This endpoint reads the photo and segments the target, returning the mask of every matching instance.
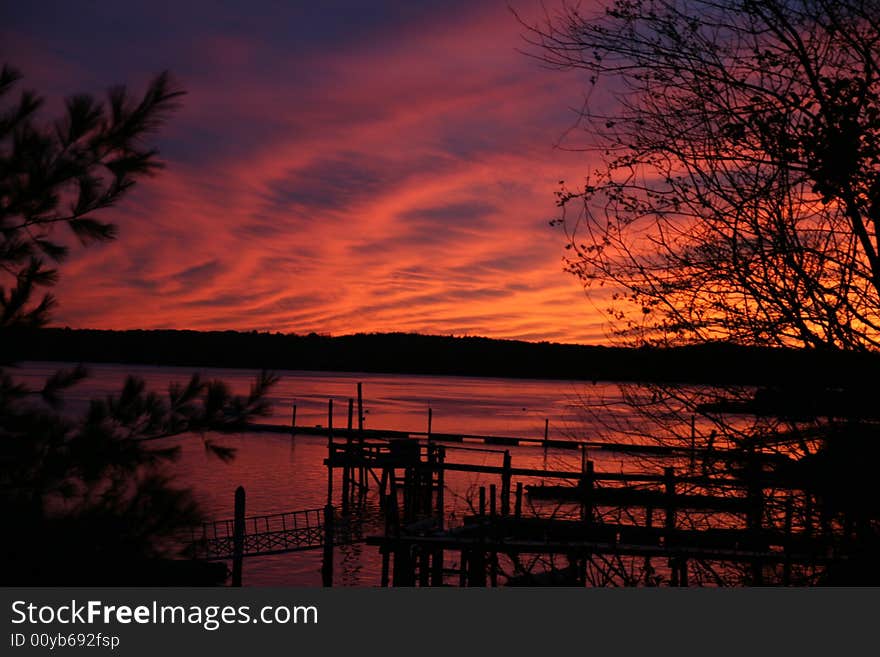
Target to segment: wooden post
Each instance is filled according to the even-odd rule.
[[[364,440],[363,435],[363,412],[362,389],[362,385],[359,381],[357,385],[357,399],[359,447],[363,451],[363,444]],[[359,475],[361,486],[361,491],[365,494],[368,484],[367,474],[365,465],[361,466]],[[382,500],[380,495],[380,504]]]
[[[783,585],[788,587],[791,583],[791,562],[790,557],[793,515],[793,493],[790,491],[786,499],[784,523],[784,552],[783,575]]]
[[[332,441],[333,427],[333,414],[334,416],[333,407],[333,399],[329,397],[328,402],[328,436]]]
[[[522,482],[517,482],[516,488],[515,501],[515,518],[521,518],[522,512],[522,506],[523,486]]]
[[[350,503],[353,499],[354,489],[354,468],[353,441],[351,436],[353,416],[353,399],[349,398],[348,402],[347,425],[348,432],[344,454],[344,460],[342,472],[342,514],[346,516],[349,512],[349,507]]]
[[[497,552],[492,551],[489,555],[488,560],[490,583],[492,587],[497,587],[498,563]],[[493,524],[493,535],[495,531],[494,525],[497,515],[496,499],[497,495],[497,491],[496,484],[490,484],[490,494],[489,511]],[[482,533],[485,537],[485,527]]]
[[[356,485],[355,473],[356,469],[354,465],[349,468],[350,490],[350,503],[353,504],[355,503],[355,494],[358,489]],[[353,448],[351,451],[352,453],[351,458],[354,459],[358,457],[355,454]],[[349,443],[351,443],[351,438],[349,438]]]
[[[586,481],[589,494],[588,501],[589,505],[588,510],[588,522],[593,523],[598,516],[598,510],[595,503],[595,496],[594,492],[595,486],[595,479],[594,462],[588,459],[587,464]]]
[[[331,505],[333,501],[333,469],[332,460],[334,456],[332,430],[333,408],[333,401],[332,398],[328,400],[328,473],[327,496],[327,504]]]
[[[664,480],[666,500],[664,544],[667,551],[671,551],[672,547],[675,542],[674,534],[675,530],[676,515],[675,502],[675,481],[674,470],[671,466],[664,468]],[[679,582],[679,576],[678,559],[673,554],[669,559],[668,563],[671,570],[671,586],[678,586]]]
[[[485,486],[481,486],[479,490],[479,514],[481,519],[479,532],[480,542],[480,547],[469,550],[468,561],[468,570],[467,577],[469,586],[485,587],[486,583],[486,555],[484,546],[486,527],[485,521],[486,511],[486,490]]]
[[[387,494],[386,492],[389,479],[389,471],[387,467],[383,468],[379,488],[379,498],[380,508],[385,510],[387,514]]]
[[[654,569],[652,565],[650,556],[646,554],[643,567],[645,578],[645,584],[648,585],[653,586],[655,582],[653,580]],[[653,507],[647,506],[645,512],[646,515],[645,522],[646,529],[653,529]]]
[[[546,451],[548,447],[549,427],[549,419],[545,419],[544,435],[543,444],[544,448]]]
[[[427,440],[431,442],[432,432],[432,417],[433,413],[431,407],[429,407],[428,410],[427,433]]]
[[[395,533],[395,535],[399,534],[400,522],[400,515],[399,511],[396,474],[394,466],[386,470],[388,477],[387,481],[388,489],[388,494],[386,502],[386,527],[390,526]]]
[[[410,467],[405,467],[403,481],[403,509],[402,516],[405,523],[411,522],[415,517],[413,506],[414,470]],[[399,554],[395,553],[395,560],[399,559]]]
[[[387,484],[389,488],[389,492],[385,500],[384,508],[385,520],[384,542],[381,548],[382,558],[381,586],[386,588],[389,584],[389,576],[391,552],[391,541],[394,540],[396,546],[396,540],[398,536],[396,521],[397,506],[396,503],[396,489],[394,481],[394,470],[386,467],[383,470],[381,489],[383,495]]]
[[[439,587],[443,585],[444,550],[440,549],[435,549],[432,554],[431,562],[431,578],[430,585],[433,587]]]
[[[334,547],[334,508],[331,504],[327,504],[324,508],[324,536],[323,551],[322,574],[322,583],[324,587],[332,587],[333,583],[333,569]]]
[[[437,499],[436,501],[437,507],[438,528],[442,531],[445,525],[445,504],[444,497],[445,477],[444,473],[445,451],[445,447],[439,446],[437,454],[437,464],[440,468],[437,472]],[[442,563],[442,550],[440,562]]]
[[[427,517],[432,516],[434,508],[434,492],[436,484],[435,479],[438,455],[438,451],[433,445],[428,445],[426,449],[429,468],[422,472],[422,482],[421,505],[420,512]]]
[[[347,515],[349,510],[349,505],[351,480],[351,466],[349,462],[351,457],[350,448],[351,440],[349,437],[343,453],[342,482],[342,490],[341,511],[343,515]]]
[[[358,419],[358,431],[361,432],[363,431],[364,418],[363,410],[362,383],[358,381],[357,386],[357,397]]]
[[[593,461],[586,458],[587,452],[585,448],[582,448],[582,476],[581,480],[582,518],[589,526],[593,523],[597,515],[594,511],[594,496],[593,492],[595,476]]]
[[[398,546],[394,554],[394,562],[392,570],[392,585],[395,587],[409,587],[415,585],[415,579],[414,575],[415,563],[411,550],[411,546]]]
[[[430,554],[427,548],[424,546],[420,548],[418,557],[419,565],[419,587],[428,587],[430,584]]]
[[[510,514],[510,499],[511,477],[511,458],[509,450],[505,450],[503,460],[503,468],[501,486],[501,513],[504,517]]]
[[[295,402],[292,406],[292,414],[291,433],[295,435],[296,429],[297,404],[296,406]]]
[[[746,456],[746,481],[748,508],[746,523],[749,534],[748,541],[751,548],[757,551],[764,549],[762,538],[763,493],[762,466],[755,451],[755,446],[753,442],[748,445]],[[752,585],[759,585],[763,584],[763,560],[759,558],[753,558],[751,565]]]
[[[400,544],[400,512],[398,504],[398,487],[395,471],[393,467],[388,470],[388,485],[389,491],[385,519],[385,531],[386,541],[390,536],[393,540],[392,586],[402,585],[402,570],[406,565],[404,552]]]
[[[233,549],[232,587],[242,587],[242,566],[244,550],[245,522],[245,490],[242,485],[235,490],[234,505]]]

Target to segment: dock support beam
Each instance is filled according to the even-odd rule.
[[[363,408],[362,383],[358,381],[357,386],[357,397],[358,419],[358,428],[359,434],[363,432],[364,419]]]
[[[676,512],[675,505],[675,479],[674,470],[671,466],[664,468],[664,485],[666,500],[665,518],[664,545],[667,551],[671,548],[675,541]],[[670,586],[679,586],[679,573],[678,558],[675,556],[671,556],[668,561],[671,572],[671,577]]]
[[[333,401],[332,398],[328,400],[328,464],[327,505],[332,505],[333,499],[333,466],[330,462],[333,456],[333,428],[332,424],[333,416]]]
[[[235,490],[234,507],[233,548],[232,587],[242,587],[242,571],[244,547],[245,525],[245,490],[241,485]]]
[[[503,461],[503,468],[501,484],[501,516],[507,516],[510,514],[511,471],[511,458],[509,450],[505,450]]]

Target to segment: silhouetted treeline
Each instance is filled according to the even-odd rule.
[[[336,336],[224,331],[146,330],[114,331],[51,328],[0,332],[0,357],[7,361],[38,360],[216,367],[284,369],[595,380],[770,384],[780,382],[819,382],[824,386],[852,386],[864,381],[873,383],[880,364],[880,355],[833,351],[826,352],[742,347],[721,343],[672,348],[628,348],[547,343],[534,343],[473,337],[452,337],[397,333]]]

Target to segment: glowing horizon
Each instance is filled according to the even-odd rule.
[[[519,52],[521,29],[505,3],[423,3],[364,7],[339,2],[316,9],[284,6],[254,14],[228,7],[217,9],[194,3],[166,12],[156,8],[107,5],[74,8],[60,3],[52,10],[16,7],[1,34],[10,54],[3,59],[22,71],[25,85],[46,97],[43,120],[55,119],[64,96],[83,91],[99,94],[111,84],[124,83],[138,93],[152,74],[168,68],[187,92],[182,107],[154,137],[167,169],[143,183],[117,208],[103,214],[120,224],[118,241],[76,250],[62,268],[53,325],[80,328],[163,328],[333,334],[403,332],[587,343],[607,342],[607,325],[595,307],[604,305],[602,294],[586,297],[578,280],[563,271],[564,238],[547,224],[557,214],[553,195],[560,179],[579,181],[589,168],[586,156],[553,147],[573,121],[583,91],[576,77],[546,70]],[[536,2],[519,2],[515,8],[527,15],[541,8]]]

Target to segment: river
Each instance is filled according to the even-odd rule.
[[[433,411],[433,432],[541,438],[547,419],[550,438],[598,439],[602,431],[591,415],[584,412],[585,403],[602,404],[609,415],[624,412],[614,403],[621,398],[617,384],[571,381],[326,372],[278,371],[280,380],[271,393],[272,412],[265,422],[289,426],[292,407],[296,403],[298,426],[327,425],[327,399],[335,400],[334,426],[346,425],[348,400],[356,396],[357,382],[363,385],[365,428],[426,431],[428,407]],[[209,517],[222,520],[231,516],[234,490],[239,484],[247,490],[247,516],[321,507],[326,501],[326,437],[247,432],[219,437],[221,444],[236,448],[236,458],[227,464],[207,452],[198,435],[165,439],[181,446],[180,458],[170,466],[181,484],[192,488]],[[142,377],[150,389],[163,393],[171,382],[185,383],[195,370],[207,378],[224,380],[236,393],[246,393],[258,372],[249,370],[94,364],[88,365],[90,376],[65,394],[65,411],[74,414],[84,411],[89,399],[118,393],[127,375]],[[245,559],[244,584],[252,586],[320,586],[320,550]],[[514,466],[576,470],[580,465],[579,453],[531,446],[506,447],[474,445],[461,450],[450,444],[450,457],[459,462],[500,465],[504,449],[510,449]],[[340,585],[373,586],[379,582],[379,564],[375,548],[359,544],[337,549],[337,578]],[[459,472],[447,480],[447,512],[452,519],[466,512],[481,475]],[[24,362],[12,371],[14,379],[36,387],[60,367],[71,367],[66,363]],[[597,468],[620,468],[620,458],[597,453]],[[375,500],[368,501],[366,522],[379,518]]]

